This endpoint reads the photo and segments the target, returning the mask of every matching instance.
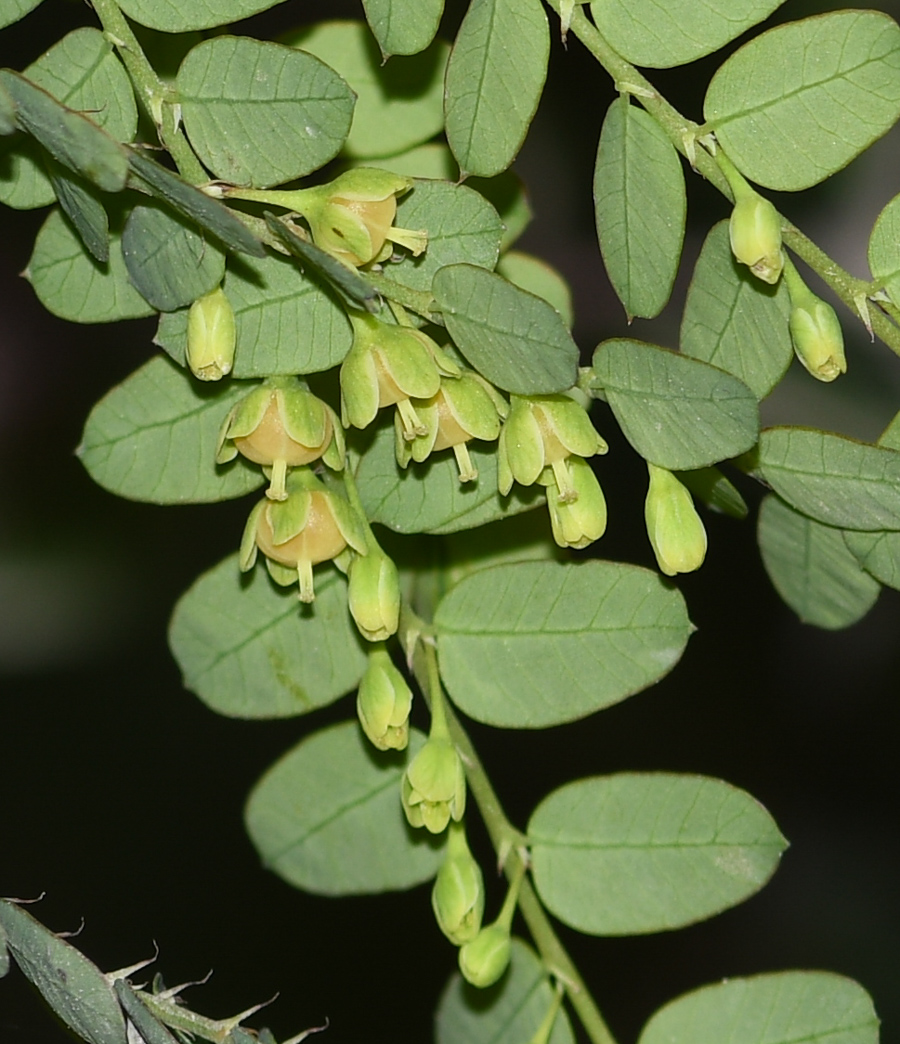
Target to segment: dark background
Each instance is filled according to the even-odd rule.
[[[268,1022],[279,1038],[331,1019],[326,1041],[423,1042],[431,1038],[431,1012],[456,959],[433,925],[426,885],[404,895],[328,900],[301,894],[261,868],[240,824],[244,796],[263,770],[306,732],[353,714],[350,700],[305,719],[254,723],[218,718],[183,688],[164,641],[170,607],[195,577],[235,548],[248,503],[175,509],[120,501],[92,484],[73,454],[91,404],[152,354],[153,321],[81,328],[51,318],[20,278],[43,214],[3,211],[0,280],[0,753],[0,895],[47,895],[33,912],[56,931],[84,928],[76,944],[103,969],[113,969],[160,951],[158,966],[169,984],[216,973],[189,1001],[206,1015],[225,1017],[279,992],[280,998],[252,1023]],[[801,625],[772,592],[755,548],[753,524],[707,516],[711,550],[701,572],[678,580],[698,628],[679,667],[658,686],[584,722],[533,734],[471,728],[499,792],[519,825],[547,790],[577,776],[631,769],[690,771],[720,777],[752,792],[772,813],[792,845],[772,883],[754,899],[708,922],[673,933],[627,939],[592,939],[561,931],[620,1042],[628,1044],[655,1008],[683,991],[726,977],[791,967],[829,969],[858,979],[873,994],[887,1044],[900,1044],[900,900],[898,896],[900,595],[887,590],[863,623],[833,634]],[[625,334],[675,347],[686,274],[662,320],[628,326],[602,270],[592,223],[591,165],[611,86],[575,41],[566,53],[555,38],[548,90],[517,167],[530,186],[535,223],[519,244],[556,264],[574,285],[578,340],[587,354],[603,338]],[[764,421],[813,424],[873,440],[900,407],[900,362],[842,310],[851,371],[834,385],[819,385],[797,368],[764,406]],[[867,154],[807,197],[776,199],[790,217],[855,274],[866,277],[865,248],[874,217],[899,190],[897,129]],[[597,551],[611,558],[653,565],[641,519],[644,473],[603,412],[597,421],[612,446],[599,471],[611,506],[609,530]],[[38,10],[0,35],[0,64],[21,69],[68,28],[93,22],[88,6],[47,0]],[[15,969],[0,984],[0,1043],[57,1044],[68,1039]],[[289,2],[239,29],[264,35],[315,17],[361,15],[356,2]],[[650,77],[686,114],[699,119],[703,92],[718,59]],[[711,222],[728,215],[723,199],[692,177],[686,275]],[[840,5],[789,1],[778,13],[779,21]],[[489,909],[495,909],[503,889],[493,884]],[[448,4],[449,30],[462,4]],[[484,866],[491,860],[475,827]]]

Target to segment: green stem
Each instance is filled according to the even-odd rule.
[[[161,81],[147,59],[127,20],[114,0],[91,0],[107,38],[115,46],[132,81],[138,98],[156,125],[161,144],[169,151],[181,175],[190,182],[198,184],[209,180],[209,176],[191,149],[179,125],[180,116],[173,91]]]

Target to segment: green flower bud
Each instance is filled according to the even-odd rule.
[[[568,473],[575,496],[567,500],[548,476],[547,502],[550,515],[553,535],[556,542],[560,547],[584,548],[602,536],[606,529],[607,513],[605,498],[599,483],[589,464],[581,456],[571,456],[568,460]]]
[[[795,353],[802,364],[814,377],[823,382],[831,382],[846,371],[847,367],[841,326],[834,309],[827,303],[812,293],[803,281],[793,263],[788,261],[785,266],[785,277],[792,303],[789,325]]]
[[[186,360],[195,377],[204,381],[216,381],[231,372],[234,360],[236,336],[234,312],[226,295],[220,287],[192,302],[188,315]]]
[[[526,486],[538,481],[546,468],[551,468],[561,499],[566,503],[578,498],[566,463],[571,454],[586,457],[607,452],[608,446],[595,430],[586,412],[574,399],[562,394],[537,396],[512,396],[509,414],[500,433],[498,447],[498,483],[501,494],[508,494],[514,481]]]
[[[412,693],[403,676],[395,666],[385,648],[373,648],[369,653],[367,668],[360,682],[357,698],[357,711],[361,726],[369,739],[378,750],[405,749],[408,742],[408,721],[411,708]]]
[[[407,819],[412,827],[424,827],[432,833],[441,833],[446,827],[450,820],[459,821],[465,812],[466,787],[463,766],[454,744],[442,734],[435,735],[434,728],[432,734],[407,768],[402,781],[401,798]]]
[[[431,895],[433,909],[439,928],[454,945],[460,946],[474,939],[481,927],[484,905],[484,890],[482,874],[467,845],[464,826],[460,823],[450,823],[446,855],[436,877]]]
[[[370,641],[384,641],[398,630],[401,597],[398,571],[394,561],[375,544],[366,555],[354,559],[348,568],[348,600],[350,611],[363,637]]]
[[[647,530],[660,570],[668,576],[694,571],[703,564],[707,547],[706,531],[693,503],[690,492],[673,473],[648,462],[649,487],[645,505],[645,517]]]
[[[397,422],[395,445],[398,463],[406,468],[411,460],[424,461],[433,452],[452,447],[456,459],[461,482],[477,480],[477,471],[472,464],[466,444],[472,438],[489,441],[499,438],[502,418],[508,413],[509,406],[492,385],[473,371],[463,371],[458,378],[441,380],[440,388],[435,395],[413,404],[417,414],[424,426],[424,432],[416,432],[411,440],[406,430]]]
[[[406,437],[411,439],[426,430],[409,401],[411,397],[427,398],[438,392],[442,375],[457,376],[460,370],[430,337],[413,328],[386,324],[369,315],[351,315],[355,339],[340,369],[342,419],[344,425],[364,428],[373,421],[379,408],[396,404]]]
[[[773,284],[779,280],[784,264],[784,256],[781,243],[781,221],[771,201],[753,192],[738,199],[732,212],[730,223],[730,237],[733,254],[738,261],[748,266],[755,275],[766,283]]]
[[[486,988],[497,982],[506,970],[510,959],[511,943],[509,926],[496,923],[483,927],[475,937],[460,948],[458,957],[460,970],[467,982],[479,988]]]
[[[260,384],[238,403],[227,416],[220,432],[216,461],[221,464],[234,459],[238,452],[250,460],[270,469],[270,485],[266,495],[273,500],[286,500],[285,476],[289,467],[299,467],[321,458],[332,469],[339,470],[343,467],[345,450],[343,432],[334,411],[293,377],[274,377]]]
[[[240,567],[243,572],[253,567],[259,549],[265,555],[268,571],[276,583],[286,586],[299,580],[299,598],[306,603],[315,600],[312,566],[340,555],[348,545],[363,555],[367,550],[364,526],[351,506],[344,498],[331,491],[306,468],[291,472],[287,482],[287,498],[283,501],[261,501],[252,511],[245,528],[240,550]]]

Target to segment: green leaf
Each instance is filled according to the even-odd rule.
[[[835,527],[858,530],[900,530],[900,452],[859,442],[836,434],[796,427],[775,427],[762,432],[759,443],[758,468],[760,476],[784,500],[797,510],[818,521]]]
[[[98,29],[84,27],[66,35],[25,70],[27,78],[77,113],[83,113],[118,141],[127,142],[134,136],[137,124],[137,110],[129,78],[108,41]],[[45,206],[53,202],[53,190],[44,168],[42,150],[30,139],[16,136],[0,144],[0,167],[7,168],[0,182],[0,201],[17,208],[28,209]]]
[[[323,166],[339,152],[350,129],[355,98],[349,87],[335,71],[312,55],[278,44],[244,37],[222,36],[203,41],[191,50],[182,64],[176,80],[186,132],[198,156],[216,177],[236,185],[264,188],[302,177]]]
[[[886,13],[861,11],[836,11],[776,27],[748,42],[721,66],[708,87],[703,113],[728,156],[747,178],[771,189],[795,191],[811,187],[839,170],[890,129],[900,115],[900,28]]]
[[[434,277],[432,289],[450,335],[467,359],[484,377],[500,388],[516,394],[539,394],[563,391],[573,386],[577,377],[578,349],[558,312],[544,300],[518,288],[498,275],[470,264],[457,264],[440,269]]]
[[[188,305],[216,287],[224,276],[225,256],[215,245],[206,242],[191,224],[156,205],[138,205],[131,211],[122,234],[121,249],[131,282],[154,308],[163,311],[171,311]]]
[[[239,497],[263,485],[264,479],[261,470],[240,457],[232,464],[220,466],[215,463],[219,431],[229,411],[253,386],[232,381],[221,384],[199,382],[165,358],[157,355],[109,392],[91,410],[77,454],[96,483],[124,498],[160,504],[208,503]]]
[[[218,0],[121,0],[118,5],[130,17],[142,25],[169,33],[174,33],[209,28],[238,21],[274,7],[283,0],[227,0],[226,4]]]
[[[843,536],[847,547],[861,567],[879,582],[896,590],[900,590],[900,531],[861,532],[845,530]]]
[[[686,197],[683,172],[677,152],[656,120],[624,96],[612,102],[604,121],[597,154],[593,184],[596,226],[603,258],[610,280],[629,317],[655,318],[668,301],[680,261],[686,217]]]
[[[246,828],[266,867],[305,891],[330,896],[373,893],[408,889],[433,877],[444,855],[438,841],[408,827],[399,798],[401,778],[409,761],[425,742],[424,734],[411,729],[407,752],[376,752],[366,740],[356,721],[344,722],[319,731],[303,740],[270,768],[251,791],[245,814]]]
[[[574,321],[574,315],[570,288],[562,275],[550,265],[542,260],[531,255],[518,251],[509,251],[502,256],[497,266],[497,272],[510,282],[532,294],[550,303],[561,316],[567,328],[571,329]]]
[[[746,502],[734,485],[715,466],[691,471],[680,471],[676,473],[681,482],[710,509],[740,520],[746,518],[748,511]]]
[[[401,533],[450,533],[477,527],[494,520],[527,511],[543,502],[543,492],[536,487],[516,488],[508,497],[501,497],[498,491],[495,448],[473,441],[468,444],[471,460],[479,474],[476,482],[461,483],[455,458],[449,451],[435,454],[422,464],[411,463],[407,469],[400,468],[395,459],[393,424],[383,424],[376,432],[372,443],[368,445],[356,471],[356,483],[368,518]]]
[[[422,51],[430,44],[438,29],[444,6],[444,0],[362,0],[367,20],[385,58],[391,55],[411,55]]]
[[[259,257],[266,256],[263,245],[229,208],[199,190],[146,156],[134,150],[129,150],[129,162],[136,187],[166,202],[171,208],[214,236],[223,244],[233,250]]]
[[[868,246],[868,262],[874,279],[883,283],[885,289],[895,306],[900,306],[900,195],[893,198],[882,210],[873,227]]]
[[[201,576],[176,604],[169,630],[170,648],[184,676],[184,684],[218,714],[248,719],[296,717],[333,702],[357,686],[367,660],[347,607],[346,579],[330,566],[316,573],[316,600],[310,607],[299,603],[295,589],[277,588],[259,567],[248,579],[242,578],[235,553]]]
[[[680,346],[683,354],[712,364],[740,379],[761,401],[777,385],[787,370],[793,357],[793,349],[788,323],[791,309],[790,296],[782,279],[774,287],[763,283],[736,261],[731,249],[727,221],[720,221],[709,233],[698,258],[686,299],[680,334]]]
[[[652,68],[665,68],[685,64],[715,51],[767,17],[782,4],[784,0],[669,0],[664,5],[652,0],[593,0],[591,11],[595,22],[609,44],[623,57],[637,65]]]
[[[441,673],[453,702],[466,714],[483,723],[506,728],[541,728],[576,720],[619,701],[652,685],[671,669],[682,654],[692,628],[682,596],[654,572],[627,564],[593,560],[576,563],[523,562],[481,570],[464,578],[441,600],[434,618]]]
[[[109,225],[107,213],[95,190],[85,181],[67,173],[64,168],[48,157],[47,161],[48,173],[54,192],[62,210],[79,236],[84,245],[98,262],[105,265],[109,259]]]
[[[627,439],[640,455],[658,466],[673,470],[693,470],[736,456],[754,446],[758,433],[758,408],[756,398],[746,385],[715,367],[657,346],[633,340],[617,339],[601,343],[594,352],[592,387],[601,389]]]
[[[706,919],[745,900],[763,887],[773,873],[787,844],[769,814],[751,795],[724,782],[706,777],[658,772],[617,774],[574,781],[554,791],[537,806],[528,825],[534,883],[543,902],[556,917],[577,930],[594,935],[630,935],[668,930]]]
[[[460,263],[465,263],[492,270],[498,259],[503,228],[500,218],[491,203],[470,187],[437,180],[417,180],[412,191],[399,202],[395,225],[412,230],[425,229],[428,233],[428,248],[417,259],[406,255],[400,263],[384,265],[385,276],[416,290],[431,290],[434,276],[443,267]]]
[[[757,534],[762,560],[771,581],[786,604],[796,612],[802,622],[832,630],[848,627],[863,617],[873,607],[880,591],[880,584],[866,572],[845,544],[841,530],[817,522],[799,513],[773,495],[768,495],[760,506]]]
[[[6,931],[3,927],[2,921],[0,921],[0,978],[5,977],[8,973],[10,965],[9,953],[7,943]]]
[[[41,0],[0,0],[0,28],[4,28],[19,20],[40,4]]]
[[[472,0],[456,38],[447,69],[445,95],[446,137],[463,173],[490,177],[504,170],[512,163],[524,140],[540,99],[546,77],[550,37],[546,13],[540,0]]]
[[[543,964],[534,951],[521,940],[513,936],[511,943],[510,968],[497,984],[487,989],[478,989],[465,982],[458,972],[451,977],[441,997],[435,1016],[436,1044],[521,1044],[534,1038],[554,1000],[555,993]],[[560,1008],[547,1044],[575,1044],[575,1037],[565,1009]]]
[[[109,322],[146,316],[154,311],[130,283],[122,256],[119,236],[114,234],[110,238],[108,264],[100,264],[86,253],[82,241],[59,211],[52,210],[39,232],[25,273],[42,304],[53,314],[70,321],[84,323]]]
[[[271,375],[308,373],[331,369],[342,361],[352,345],[352,330],[345,311],[331,295],[301,273],[295,263],[282,257],[270,255],[260,260],[242,259],[240,264],[227,268],[223,288],[235,313],[236,335],[236,353],[232,376],[236,378],[263,377]],[[179,363],[184,366],[187,334],[187,310],[161,315],[155,342]]]
[[[728,979],[681,996],[657,1011],[648,1022],[640,1037],[639,1044],[749,1044],[791,1044],[800,1040],[811,1044],[877,1044],[879,1022],[870,997],[863,988],[851,980],[829,972],[811,971],[785,971],[744,978]]]
[[[398,57],[385,64],[380,51],[366,24],[360,21],[321,22],[290,34],[281,42],[305,51],[322,60],[339,74],[357,96],[352,125],[343,149],[349,156],[370,158],[396,155],[431,139],[443,129],[443,82],[449,47],[444,41],[434,41],[427,49],[411,57]],[[416,7],[423,7],[422,0],[417,0]]]
[[[0,83],[0,135],[9,135],[14,133],[16,129],[15,114],[16,113],[15,104],[9,92]]]
[[[10,900],[0,900],[0,924],[5,931],[8,945],[20,969],[42,995],[44,999],[61,1020],[88,1044],[126,1044],[125,1022],[111,986],[101,971],[79,951],[46,928],[32,916]]]

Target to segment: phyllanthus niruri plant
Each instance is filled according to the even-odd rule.
[[[272,0],[93,1],[99,26],[72,32],[24,71],[0,70],[1,198],[12,207],[53,207],[38,234],[27,275],[47,309],[74,322],[117,321],[159,313],[158,354],[97,403],[78,453],[94,480],[124,497],[161,504],[218,502],[266,489],[249,512],[240,549],[198,579],[174,609],[169,640],[187,686],[218,713],[248,719],[298,716],[356,693],[357,717],[307,735],[256,783],[245,809],[248,833],[268,866],[298,888],[331,896],[405,889],[433,879],[432,910],[459,963],[436,1011],[439,1044],[573,1042],[572,1014],[593,1044],[614,1044],[594,996],[558,939],[551,918],[590,935],[628,935],[676,929],[733,907],[767,883],[786,844],[771,816],[749,794],[717,779],[680,773],[622,773],[572,780],[544,797],[521,830],[508,820],[459,714],[500,729],[541,729],[583,718],[649,687],[676,665],[693,629],[679,588],[655,571],[601,558],[608,511],[601,478],[615,463],[591,418],[592,399],[602,399],[648,472],[645,519],[652,553],[666,578],[701,568],[709,542],[729,539],[714,513],[744,518],[749,509],[727,473],[743,472],[769,488],[757,521],[761,556],[777,590],[803,620],[836,630],[859,620],[884,586],[900,588],[900,412],[875,445],[797,426],[760,430],[759,404],[782,379],[795,352],[813,379],[833,381],[848,369],[836,311],[807,287],[795,255],[888,347],[900,353],[900,195],[885,208],[870,235],[871,280],[847,274],[776,210],[767,192],[806,190],[851,162],[900,118],[900,26],[880,11],[838,11],[765,29],[778,0],[733,0],[723,12],[692,0],[471,0],[454,41],[440,38],[441,0],[364,0],[364,20],[302,26],[275,42],[218,33],[187,37],[175,80],[166,83],[149,63],[131,23],[172,34],[200,34],[273,6]],[[733,205],[730,219],[711,228],[694,269],[676,348],[622,338],[603,341],[583,367],[564,279],[543,262],[511,248],[530,217],[523,187],[510,169],[538,106],[554,32],[589,49],[620,92],[603,119],[593,185],[600,251],[627,316],[654,319],[667,304],[679,268],[686,217],[685,176],[705,176]],[[648,1018],[640,1044],[778,1044],[839,1034],[846,1044],[868,1044],[878,1033],[872,1002],[860,986],[835,974],[803,971],[726,980],[677,998]],[[701,124],[682,116],[639,70],[684,66],[757,27],[761,30],[722,62],[708,86]],[[487,910],[483,874],[466,841],[466,822],[480,815],[510,885],[501,909]],[[119,976],[115,997],[147,1044],[167,1039],[141,1028],[130,989]],[[37,3],[0,0],[5,25]],[[478,988],[498,984],[490,1003],[475,1003],[459,977]],[[419,703],[431,713],[427,736],[409,721]],[[127,1044],[120,1008],[107,1042]],[[140,1001],[162,1023],[161,1001],[142,993]],[[241,1044],[236,1020],[215,1041]],[[531,942],[511,935],[518,911]]]

